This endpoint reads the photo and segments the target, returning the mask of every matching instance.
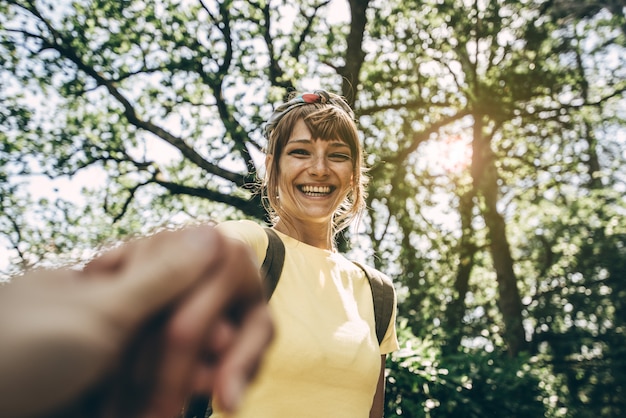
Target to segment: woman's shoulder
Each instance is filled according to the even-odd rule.
[[[255,241],[265,236],[265,231],[261,225],[251,220],[232,220],[219,223],[216,228],[221,232],[227,236],[245,241]]]
[[[251,220],[235,220],[231,221],[225,221],[218,224],[216,228],[227,237],[239,240],[249,245],[254,250],[257,255],[257,258],[261,260],[264,258],[268,242],[268,238],[263,226]]]
[[[221,222],[217,224],[217,229],[236,229],[234,230],[241,229],[257,229],[262,230],[263,228],[261,225],[254,221],[247,219],[240,220],[230,220]]]

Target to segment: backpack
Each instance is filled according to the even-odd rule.
[[[352,261],[356,265],[364,272],[369,282],[372,291],[377,340],[379,344],[382,342],[392,316],[394,300],[394,290],[393,285],[389,278],[376,270],[365,265]],[[278,283],[283,267],[285,256],[285,246],[274,230],[270,228],[264,228],[268,238],[268,245],[265,257],[261,267],[261,273],[264,283],[267,301],[269,301]],[[203,397],[192,398],[185,414],[185,418],[204,418],[212,413],[210,399]]]
[[[376,329],[376,333],[379,345],[381,343],[388,328],[392,316],[394,300],[394,290],[393,285],[389,278],[378,271],[365,265],[352,261],[356,265],[364,272],[369,282],[372,291]],[[264,279],[264,283],[266,294],[266,299],[269,301],[278,283],[284,262],[285,252],[284,244],[272,228],[264,228],[268,238],[268,245],[265,258],[261,268],[261,274]]]

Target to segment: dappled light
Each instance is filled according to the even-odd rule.
[[[85,261],[91,248],[159,228],[207,220],[251,219],[262,225],[268,222],[258,186],[265,171],[265,121],[290,92],[322,88],[342,94],[353,108],[368,167],[367,209],[358,225],[339,236],[337,246],[389,274],[397,285],[400,350],[387,357],[386,417],[470,418],[485,417],[611,418],[626,415],[626,7],[622,1],[397,0],[267,1],[230,0],[226,1],[0,0],[0,281],[33,266]]]

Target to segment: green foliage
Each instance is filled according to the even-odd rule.
[[[621,395],[625,391],[624,360],[626,337],[624,330],[624,304],[623,297],[626,293],[622,279],[626,273],[625,253],[626,235],[626,224],[623,220],[624,205],[621,198],[613,191],[595,191],[588,196],[579,198],[550,223],[549,232],[537,231],[537,239],[544,250],[539,260],[547,264],[545,279],[538,283],[529,309],[530,315],[533,319],[536,349],[549,355],[555,372],[565,377],[561,389],[573,416],[619,416],[624,413],[626,406]]]
[[[370,169],[369,214],[346,238],[366,259],[394,277],[398,287],[401,351],[390,356],[387,416],[476,416],[613,417],[624,414],[624,313],[626,150],[626,19],[620,2],[415,0],[279,1],[76,0],[72,2],[0,0],[0,244],[9,253],[0,269],[4,278],[32,265],[85,260],[96,248],[132,235],[200,220],[249,217],[262,222],[265,215],[251,185],[263,171],[263,120],[291,89],[329,88],[353,99]]]
[[[467,349],[462,353],[445,357],[428,342],[411,336],[407,329],[400,327],[403,345],[399,352],[393,354],[388,362],[386,417],[462,417],[467,418],[490,417],[531,417],[550,416],[550,408],[543,402],[550,397],[549,382],[554,380],[546,369],[537,365],[537,359],[526,356],[511,359],[500,351],[488,352],[482,349]]]

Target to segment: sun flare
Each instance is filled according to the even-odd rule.
[[[444,172],[449,173],[459,173],[465,170],[471,164],[472,154],[471,143],[469,139],[459,135],[449,135],[437,139],[427,144],[424,150],[424,154],[430,164]]]

